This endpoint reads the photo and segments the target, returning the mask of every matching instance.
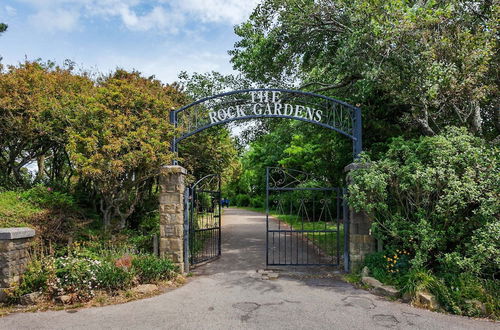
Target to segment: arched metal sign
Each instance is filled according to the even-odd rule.
[[[210,127],[238,120],[245,120],[261,118],[288,118],[308,122],[339,132],[352,140],[354,157],[358,156],[362,149],[362,132],[361,109],[341,101],[321,95],[308,92],[293,90],[270,88],[272,89],[257,89],[237,90],[204,98],[171,112],[170,117],[171,123],[182,132],[180,136],[175,138],[172,142],[172,150],[177,153],[177,144],[184,139]]]

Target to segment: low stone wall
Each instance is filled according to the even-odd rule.
[[[35,230],[28,228],[0,228],[0,301],[5,300],[4,290],[10,287],[13,282],[19,281],[20,277],[23,273],[29,260],[28,250],[35,235]]]

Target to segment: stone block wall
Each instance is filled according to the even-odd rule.
[[[160,175],[160,199],[159,203],[160,221],[160,246],[159,244],[160,257],[165,257],[170,259],[178,266],[180,271],[184,272],[184,203],[185,177],[187,170],[180,166],[173,165],[162,167]]]
[[[18,281],[25,270],[29,259],[29,248],[35,235],[35,231],[30,228],[0,228],[0,301],[5,300],[4,289],[9,288],[11,284]]]
[[[349,269],[351,272],[357,270],[362,264],[366,255],[376,251],[376,240],[371,234],[372,219],[365,211],[357,212],[350,208],[349,209],[349,219],[350,223],[349,228]],[[359,168],[360,165],[354,163],[347,166],[344,171],[348,172],[347,176],[349,185],[349,172],[353,171]]]

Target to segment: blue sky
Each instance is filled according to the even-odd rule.
[[[66,59],[74,60],[80,68],[107,73],[117,67],[128,69],[136,69],[147,75],[154,75],[166,83],[175,81],[180,71],[197,72],[218,71],[222,73],[232,72],[227,51],[232,48],[237,39],[233,32],[233,26],[244,21],[256,4],[257,0],[0,0],[0,21],[9,24],[8,31],[0,37],[0,54],[3,58],[2,64],[17,64],[27,58],[31,60],[36,59],[51,60],[61,63]]]

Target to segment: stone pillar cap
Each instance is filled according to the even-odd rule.
[[[357,170],[358,169],[371,167],[369,163],[351,163],[344,167],[344,172],[348,172]]]
[[[178,165],[166,165],[161,167],[162,172],[175,173],[187,174],[187,170],[183,167]]]
[[[35,230],[31,228],[25,227],[19,227],[17,228],[0,228],[0,239],[3,240],[8,240],[26,238],[30,238],[35,236]]]

